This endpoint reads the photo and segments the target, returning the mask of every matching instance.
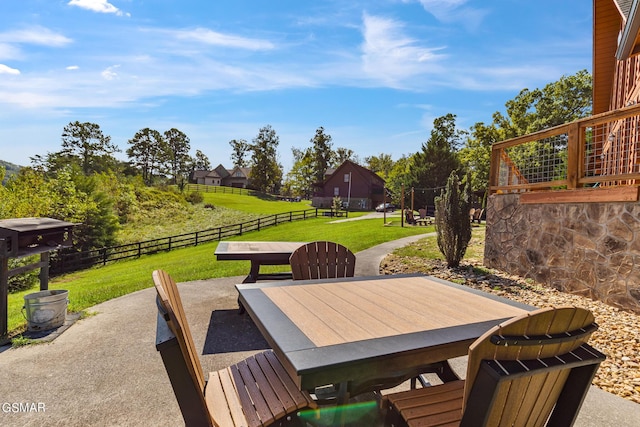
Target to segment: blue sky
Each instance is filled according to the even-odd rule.
[[[145,126],[162,132],[175,126],[190,137],[192,156],[199,149],[214,163],[231,167],[229,140],[238,139],[252,140],[264,125],[271,125],[280,138],[279,159],[287,172],[292,165],[291,147],[306,148],[319,125],[333,138],[333,146],[350,148],[361,158],[382,153],[391,154],[393,159],[416,152],[428,137],[434,118],[450,113],[456,114],[458,128],[467,129],[477,122],[491,123],[494,111],[504,111],[504,104],[525,88],[536,88],[592,66],[592,2],[583,0],[325,0],[217,0],[213,1],[165,0],[0,0],[0,159],[27,166],[32,156],[60,150],[62,129],[71,121],[96,122],[122,151],[117,157],[124,160],[129,138]]]

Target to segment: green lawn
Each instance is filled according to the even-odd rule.
[[[217,262],[213,254],[217,246],[217,242],[142,257],[138,259],[118,262],[105,266],[81,271],[50,279],[49,289],[69,289],[70,311],[81,311],[101,302],[152,286],[151,273],[154,269],[161,268],[168,271],[178,282],[248,274],[250,262],[240,261]],[[332,218],[322,217],[282,224],[232,238],[236,240],[293,241],[330,240],[343,244],[356,252],[384,242],[412,235],[434,231],[433,227],[399,227],[399,218],[389,226],[384,226],[382,218],[332,223]],[[24,329],[26,322],[21,311],[25,294],[37,291],[37,287],[29,290],[9,295],[8,325],[11,334],[17,333]],[[249,197],[254,208],[267,209],[280,209],[281,203],[296,208],[298,203],[258,201],[255,197],[234,195],[234,197]],[[284,271],[287,266],[272,266],[264,271]],[[262,205],[262,203],[277,203],[279,206]]]

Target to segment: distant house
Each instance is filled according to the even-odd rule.
[[[313,207],[331,207],[334,197],[339,196],[344,205],[349,204],[349,209],[357,209],[368,210],[383,202],[383,196],[385,181],[375,173],[351,161],[347,160],[338,167],[330,174],[325,174],[325,180],[318,186],[312,201]]]
[[[242,188],[247,188],[249,184],[249,176],[252,168],[244,168],[236,167],[230,170],[220,164],[214,169],[209,171],[201,170],[193,171],[191,177],[191,183],[216,186],[224,186]]]

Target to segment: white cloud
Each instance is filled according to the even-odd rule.
[[[468,0],[418,0],[427,12],[431,14],[438,20],[445,23],[461,22],[468,30],[476,30],[488,12],[485,10],[465,6]],[[410,2],[414,0],[405,0],[405,2]]]
[[[122,11],[113,5],[107,0],[70,0],[68,5],[72,6],[76,6],[85,9],[101,13],[112,13],[121,16],[125,14]],[[128,13],[125,15],[130,16]]]
[[[19,50],[11,44],[5,43],[0,42],[0,59],[17,59],[21,57],[22,56]]]
[[[68,66],[67,65],[66,70],[78,70],[79,68],[79,66],[75,65],[71,65],[73,66]]]
[[[416,40],[405,35],[403,31],[403,24],[397,21],[365,14],[363,18],[363,32],[364,42],[362,46],[362,57],[364,70],[371,76],[382,80],[391,85],[401,85],[401,80],[419,74],[436,70],[438,61],[444,56],[436,53],[440,48],[429,48],[418,45]]]
[[[19,75],[20,73],[21,72],[17,69],[15,69],[3,64],[0,64],[0,74],[6,74],[15,75]]]
[[[109,67],[102,71],[101,76],[106,80],[113,80],[117,78],[118,76],[117,72],[115,70],[121,66],[119,65],[114,65]]]
[[[190,40],[210,45],[214,45],[221,46],[238,48],[250,50],[269,50],[275,48],[272,42],[265,40],[248,38],[216,32],[205,28],[197,28],[193,30],[181,30],[172,32],[178,40]]]
[[[0,33],[0,43],[15,44],[31,44],[55,47],[60,47],[68,44],[73,41],[61,34],[52,31],[44,27],[38,26],[34,26],[25,29],[9,31]]]

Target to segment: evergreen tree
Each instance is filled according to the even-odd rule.
[[[335,155],[332,149],[332,143],[331,145],[332,137],[329,135],[324,133],[324,127],[319,127],[316,131],[316,133],[310,141],[312,144],[313,162],[314,174],[316,182],[320,183],[324,181],[324,176],[327,170],[333,162]]]
[[[251,145],[246,142],[246,140],[242,139],[238,140],[235,139],[228,142],[232,149],[231,155],[234,167],[239,167],[243,168],[247,166],[248,163],[245,159],[247,152],[251,150]]]
[[[434,119],[434,126],[427,142],[422,145],[422,151],[415,154],[409,166],[409,176],[408,185],[417,189],[414,195],[415,206],[422,207],[433,206],[435,197],[440,189],[444,187],[451,172],[460,168],[460,162],[457,155],[457,150],[464,132],[456,129],[455,122],[456,115],[450,114]]]
[[[211,165],[209,160],[207,156],[200,150],[196,150],[194,162],[193,164],[194,170],[207,170],[207,171],[211,169]]]
[[[277,147],[279,144],[279,138],[269,124],[259,130],[259,134],[253,139],[251,147],[252,154],[251,165],[252,169],[250,175],[251,186],[257,190],[264,192],[277,192],[280,186],[282,178],[282,168],[277,161]]]
[[[136,133],[132,139],[127,142],[132,146],[126,152],[128,156],[132,161],[135,166],[141,169],[143,179],[146,184],[152,184],[154,172],[159,171],[160,164],[165,157],[167,152],[166,143],[162,135],[156,130],[145,128]]]
[[[435,200],[436,211],[435,212],[435,222],[437,234],[437,243],[440,250],[446,260],[448,267],[457,267],[464,256],[469,242],[471,238],[471,224],[469,215],[470,207],[469,199],[471,194],[469,177],[467,175],[467,182],[462,193],[460,191],[460,183],[456,171],[453,171],[448,178],[446,188]]]
[[[117,146],[111,144],[111,137],[104,135],[99,125],[87,122],[83,123],[76,121],[68,124],[63,130],[62,137],[62,149],[61,154],[66,156],[78,158],[82,169],[85,175],[108,170],[116,163],[112,154],[120,151]]]
[[[165,131],[163,135],[164,137],[166,151],[165,154],[165,162],[168,166],[168,171],[171,175],[173,184],[177,184],[183,181],[185,176],[189,171],[189,167],[193,161],[189,155],[190,143],[188,136],[181,131],[173,127],[172,129]]]

